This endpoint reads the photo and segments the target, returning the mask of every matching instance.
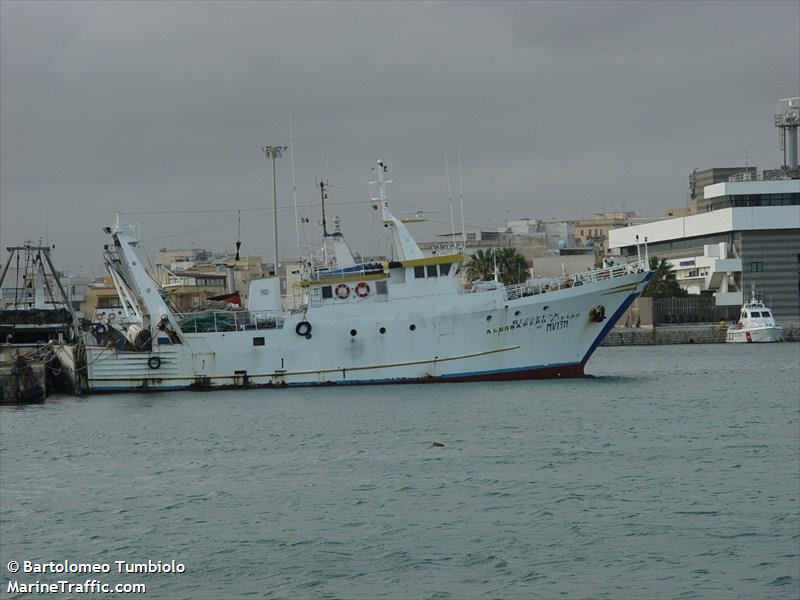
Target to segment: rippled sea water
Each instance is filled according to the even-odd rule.
[[[0,408],[0,598],[7,596],[9,560],[98,562],[176,560],[186,564],[186,574],[100,575],[99,580],[147,583],[147,598],[730,598],[798,598],[800,594],[800,344],[600,348],[586,370],[595,377],[578,380],[473,384],[419,385],[51,398],[45,405]],[[65,576],[16,574],[19,582],[55,581]]]

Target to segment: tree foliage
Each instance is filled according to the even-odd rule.
[[[525,282],[530,276],[526,259],[513,246],[495,249],[479,250],[470,256],[470,260],[466,265],[466,274],[470,281],[494,279],[495,263],[499,273],[498,278],[505,286]]]
[[[676,276],[672,267],[666,259],[655,256],[651,256],[649,259],[650,270],[654,272],[654,276],[645,288],[643,292],[643,296],[650,297],[679,297],[688,295],[686,290],[680,287],[676,279]]]

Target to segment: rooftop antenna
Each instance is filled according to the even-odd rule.
[[[292,189],[295,223],[298,258],[302,255],[300,241],[299,220],[297,201],[294,159],[293,148],[293,130],[292,115],[290,111],[289,116],[290,158],[292,182]]]
[[[272,160],[273,183],[273,211],[274,233],[274,275],[278,276],[279,257],[278,244],[277,200],[276,169],[275,165],[276,159],[281,157],[283,152],[289,147],[285,146],[262,146],[261,148],[264,153],[267,160]]]
[[[460,206],[462,230],[462,252],[466,252],[466,239],[465,222],[463,198],[462,164],[461,161],[461,148],[459,144],[457,151],[458,159],[458,174],[459,184]]]
[[[448,197],[450,213],[451,223],[451,243],[455,249],[455,234],[454,217],[452,196],[450,179],[449,174],[449,166],[446,152],[444,156],[445,160],[445,165],[447,185]]]
[[[241,215],[241,210],[237,210],[237,233],[236,250],[235,261],[239,262],[240,258],[239,252],[241,245],[240,237]]]

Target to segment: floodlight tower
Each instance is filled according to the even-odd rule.
[[[277,278],[278,274],[279,256],[278,251],[278,232],[277,209],[277,196],[276,173],[276,159],[281,157],[283,152],[287,150],[289,146],[262,146],[261,149],[267,159],[272,161],[273,187],[273,212],[274,234],[274,273]]]
[[[775,116],[775,126],[779,128],[781,139],[781,148],[783,152],[783,168],[795,170],[798,168],[798,126],[800,126],[800,97],[778,99],[777,108],[777,113]]]

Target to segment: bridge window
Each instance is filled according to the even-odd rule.
[[[425,267],[423,266],[418,266],[414,267],[414,272],[415,278],[424,278],[425,276]]]
[[[437,266],[435,265],[428,265],[427,268],[427,276],[428,278],[437,277]]]
[[[447,264],[440,264],[439,267],[439,275],[441,276],[445,276],[449,274],[450,269],[451,265],[450,263],[445,263]]]

